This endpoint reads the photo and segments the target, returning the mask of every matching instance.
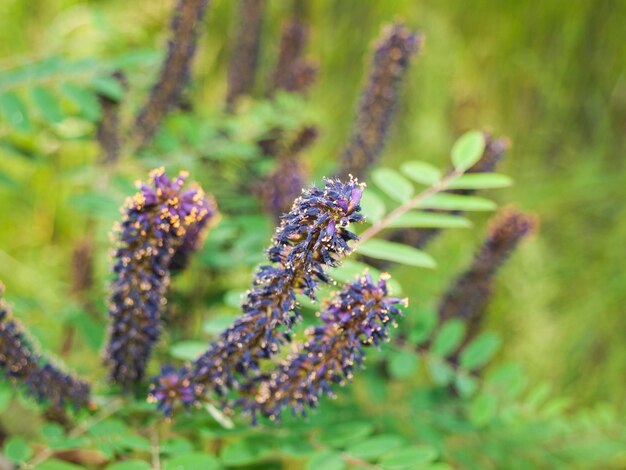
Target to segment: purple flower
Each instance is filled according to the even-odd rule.
[[[76,409],[88,406],[90,402],[90,386],[85,382],[64,372],[59,368],[51,363],[48,359],[37,354],[18,323],[10,318],[9,310],[0,299],[0,372],[11,382],[22,385],[29,395],[33,396],[37,401],[48,404],[55,410],[64,410],[68,405]],[[2,293],[2,288],[0,284],[0,297]]]
[[[170,279],[170,270],[177,255],[184,251],[184,257],[188,256],[189,250],[196,245],[201,231],[216,214],[216,207],[212,198],[208,198],[201,189],[182,190],[186,176],[183,172],[175,180],[170,180],[162,168],[151,173],[152,185],[140,185],[140,192],[127,200],[124,209],[125,214],[118,231],[118,245],[115,252],[114,279],[112,285],[109,312],[111,324],[105,359],[109,367],[111,380],[126,388],[142,379],[153,346],[160,336],[162,311],[166,303],[165,297]]]
[[[184,367],[178,370],[169,365],[162,368],[160,375],[155,379],[155,383],[152,385],[150,396],[148,401],[153,402],[158,404],[157,408],[167,416],[171,416],[173,410],[173,406],[177,403],[181,403],[186,408],[196,404],[196,394],[193,384],[188,377],[188,369]]]
[[[398,305],[406,304],[406,300],[389,297],[387,283],[388,275],[383,275],[376,284],[368,274],[349,284],[332,300],[321,314],[322,325],[307,330],[308,339],[299,352],[294,354],[275,371],[250,382],[244,391],[245,398],[239,402],[245,412],[250,413],[255,422],[259,414],[274,420],[280,419],[283,409],[290,408],[295,415],[305,415],[308,408],[316,408],[321,397],[325,394],[334,397],[333,386],[342,386],[353,379],[353,371],[362,365],[365,354],[364,348],[372,345],[377,346],[388,338],[389,325],[396,326],[395,319],[401,315]]]
[[[399,23],[388,26],[383,29],[382,36],[376,45],[366,85],[362,92],[358,111],[350,141],[343,152],[341,175],[351,174],[361,178],[365,176],[369,168],[377,162],[384,145],[392,120],[395,108],[399,95],[399,87],[408,69],[411,56],[418,50],[422,42],[422,36],[412,33]]]
[[[294,203],[290,212],[283,217],[268,253],[269,260],[275,264],[260,266],[253,284],[242,307],[243,315],[211,344],[206,352],[195,362],[187,373],[179,372],[193,383],[199,400],[212,391],[218,396],[223,396],[231,389],[240,387],[241,383],[258,374],[261,360],[272,357],[279,349],[282,344],[290,340],[289,333],[293,325],[300,317],[295,296],[300,291],[314,300],[317,282],[329,282],[325,269],[339,265],[340,259],[351,251],[348,243],[358,237],[348,230],[348,224],[362,221],[359,203],[364,187],[352,178],[348,183],[328,179],[323,190],[313,187],[303,193]],[[159,389],[158,384],[152,386],[150,399],[158,400],[155,394]],[[162,405],[163,410],[170,407],[170,403]]]

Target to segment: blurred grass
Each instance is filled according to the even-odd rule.
[[[607,0],[585,1],[504,2],[491,0],[433,2],[402,0],[381,2],[372,0],[348,1],[315,0],[308,13],[313,28],[310,55],[321,62],[320,79],[310,95],[311,108],[322,128],[322,138],[310,155],[318,176],[331,170],[347,135],[363,75],[365,56],[382,23],[399,19],[427,34],[426,48],[411,69],[384,161],[393,166],[406,159],[424,159],[443,165],[454,137],[467,128],[484,127],[510,137],[514,145],[501,170],[516,179],[516,187],[492,194],[501,202],[515,201],[524,209],[538,213],[542,222],[541,233],[522,248],[499,278],[496,300],[489,309],[488,324],[506,337],[504,356],[522,361],[534,379],[545,381],[580,402],[607,400],[622,405],[626,366],[625,336],[626,265],[626,227],[624,153],[626,110],[626,3]],[[60,153],[53,147],[44,155],[53,165],[35,165],[2,154],[3,163],[28,184],[29,194],[1,193],[0,274],[18,311],[47,345],[58,341],[58,312],[66,311],[69,273],[66,267],[72,243],[85,229],[84,223],[67,204],[69,186],[58,177],[60,171],[94,159],[95,146],[77,141]],[[163,44],[170,1],[135,1],[5,0],[0,3],[0,67],[54,52],[73,57],[114,54],[132,48]],[[196,106],[205,112],[221,107],[225,91],[225,66],[229,51],[228,35],[233,19],[233,2],[213,1],[196,66]],[[470,257],[481,236],[481,223],[476,231],[446,234],[431,247],[442,267],[435,272],[399,270],[412,297],[428,305]],[[267,76],[276,54],[280,21],[289,11],[289,2],[271,1],[265,29],[261,76]],[[98,272],[106,272],[106,227],[100,228]],[[89,371],[78,353],[68,361],[81,370]]]

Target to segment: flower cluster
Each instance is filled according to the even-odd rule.
[[[0,372],[8,379],[15,383],[23,385],[29,394],[39,401],[50,405],[52,409],[62,411],[68,406],[78,409],[90,405],[90,388],[87,383],[66,373],[36,353],[17,322],[11,319],[8,309],[1,299],[0,301]],[[0,297],[2,293],[2,288],[0,284]]]
[[[151,92],[150,98],[137,117],[135,125],[138,135],[138,144],[142,145],[151,139],[157,130],[162,120],[171,109],[178,105],[184,88],[189,79],[192,60],[195,53],[198,38],[200,34],[202,22],[208,5],[209,0],[178,0],[172,18],[170,39],[168,43],[168,51],[158,79]]]
[[[369,77],[361,96],[357,117],[355,122],[351,139],[343,153],[341,175],[350,174],[360,177],[364,177],[369,168],[377,162],[384,145],[392,120],[396,103],[398,99],[400,85],[408,69],[411,56],[420,48],[422,37],[409,31],[401,24],[394,24],[385,28],[380,39],[375,48],[373,59],[370,68]]]
[[[238,97],[251,92],[254,85],[258,59],[262,21],[266,0],[239,0],[239,16],[235,36],[235,41],[228,70],[228,89],[226,101],[228,108],[232,109]]]
[[[327,180],[324,189],[313,187],[303,193],[294,203],[290,212],[284,216],[274,236],[272,245],[268,251],[268,259],[275,264],[261,266],[242,306],[243,315],[214,341],[203,355],[195,361],[190,370],[170,374],[171,379],[157,378],[151,389],[150,399],[159,402],[159,408],[170,413],[177,398],[192,393],[196,394],[199,401],[203,395],[212,391],[223,397],[229,389],[240,388],[241,381],[258,374],[260,360],[272,357],[284,342],[289,341],[289,331],[299,317],[295,294],[301,292],[313,299],[318,282],[329,282],[325,269],[338,265],[340,259],[351,251],[349,242],[357,238],[348,228],[348,224],[362,221],[359,204],[364,186],[351,179],[347,184],[336,180]],[[173,385],[186,389],[176,391],[171,389]]]
[[[352,380],[353,371],[362,365],[364,358],[364,347],[378,345],[388,338],[389,325],[396,326],[395,319],[401,315],[398,305],[406,304],[406,300],[389,297],[387,284],[388,276],[384,273],[376,283],[368,274],[347,285],[327,306],[321,315],[322,325],[312,328],[307,332],[308,338],[301,351],[293,355],[274,372],[252,383],[246,394],[247,398],[240,401],[245,412],[251,413],[254,422],[259,414],[274,420],[280,419],[283,409],[290,408],[295,415],[305,415],[308,408],[316,408],[319,400],[324,393],[334,398],[333,385],[343,385]]]
[[[468,323],[468,337],[472,336],[477,327],[491,294],[494,275],[511,254],[517,245],[523,238],[534,230],[537,224],[535,218],[510,207],[501,210],[490,223],[489,232],[485,241],[475,256],[473,261],[469,268],[459,276],[442,298],[439,307],[439,317],[441,321],[453,318],[462,318]]]
[[[110,379],[126,388],[142,379],[153,346],[160,336],[162,311],[166,302],[165,297],[169,283],[172,262],[178,254],[179,259],[186,259],[190,249],[196,246],[201,231],[216,214],[215,202],[200,189],[183,190],[186,175],[181,173],[176,179],[170,180],[162,168],[151,172],[152,185],[140,185],[140,192],[126,201],[124,208],[125,213],[119,230],[118,245],[115,253],[114,278],[109,310],[111,324],[105,360],[110,367]]]

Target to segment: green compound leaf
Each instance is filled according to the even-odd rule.
[[[429,339],[438,322],[438,315],[436,311],[432,310],[423,310],[416,313],[415,317],[416,319],[415,323],[409,333],[409,339],[412,344],[419,346]]]
[[[187,360],[192,361],[198,358],[207,348],[207,344],[202,341],[196,341],[189,340],[185,341],[181,341],[173,344],[170,348],[170,355],[175,358],[183,360]]]
[[[14,462],[18,463],[22,463],[29,459],[32,455],[32,451],[27,442],[22,438],[18,436],[11,436],[4,444],[4,448],[3,452],[6,458]]]
[[[454,384],[456,389],[459,393],[459,395],[465,398],[471,397],[476,391],[478,387],[478,384],[476,379],[466,373],[459,373],[454,378],[455,382]]]
[[[405,379],[412,376],[418,368],[419,358],[416,353],[412,351],[403,350],[401,351],[394,351],[390,353],[389,360],[389,371],[394,379]]]
[[[442,172],[436,167],[428,163],[420,161],[409,161],[401,164],[401,170],[403,173],[414,181],[429,186],[431,186],[442,179]]]
[[[418,445],[395,450],[388,454],[380,460],[380,464],[383,469],[388,470],[413,469],[427,464],[433,461],[437,458],[438,454],[437,450],[432,447],[424,445]]]
[[[501,343],[500,337],[493,333],[483,333],[475,339],[468,345],[464,349],[461,355],[460,361],[460,365],[464,368],[472,370],[482,367],[490,360],[497,351]]]
[[[383,218],[386,212],[385,204],[376,194],[371,191],[365,191],[362,196],[360,203],[362,213],[365,217],[367,221],[371,223],[376,222]]]
[[[482,132],[475,130],[466,133],[459,137],[453,146],[451,154],[453,164],[456,170],[461,171],[465,171],[470,168],[479,161],[483,153],[485,146],[485,139]]]
[[[443,359],[436,357],[430,357],[428,363],[428,367],[429,373],[432,379],[435,384],[442,387],[451,384],[455,376],[455,371],[449,363]]]
[[[152,466],[146,462],[141,460],[127,460],[122,462],[118,462],[107,466],[104,470],[151,470]]]
[[[189,453],[180,454],[166,461],[164,467],[165,470],[216,470],[222,468],[218,460],[214,456],[200,452],[187,452]]]
[[[372,437],[362,442],[350,446],[347,450],[348,455],[367,460],[373,460],[401,446],[405,443],[405,439],[400,436],[388,434],[390,435],[380,435]]]
[[[34,467],[34,470],[84,470],[85,467],[79,466],[68,462],[52,459],[44,462]]]
[[[37,86],[31,89],[31,97],[37,109],[43,120],[50,124],[56,124],[62,121],[64,117],[57,97],[48,89],[40,86]]]
[[[417,267],[432,268],[436,268],[436,262],[430,255],[418,249],[398,243],[391,242],[383,240],[372,239],[358,245],[356,251],[359,253],[373,258],[386,260]]]
[[[465,335],[466,328],[464,322],[457,319],[453,319],[446,322],[441,328],[434,339],[431,351],[436,354],[442,357],[445,357],[453,352],[459,346]]]
[[[86,119],[93,122],[99,121],[101,114],[101,108],[97,98],[93,91],[72,83],[65,83],[61,85],[61,90],[66,97],[78,108],[81,115]]]
[[[272,449],[267,440],[256,438],[237,440],[226,445],[221,452],[221,459],[223,464],[236,467],[249,465],[261,461],[271,453]]]
[[[110,76],[102,76],[96,77],[91,81],[91,86],[97,93],[102,95],[114,101],[119,101],[123,98],[124,92],[124,87],[119,81],[114,78]]]
[[[439,193],[427,198],[419,204],[419,207],[425,209],[431,209],[457,211],[491,211],[497,208],[496,203],[488,199],[480,197],[443,193]]]
[[[315,454],[308,460],[306,468],[308,470],[318,470],[322,469],[327,470],[343,470],[347,469],[347,466],[339,453],[329,450],[322,451]]]
[[[219,314],[208,319],[203,325],[203,331],[208,334],[214,336],[218,335],[231,326],[236,318],[236,316],[232,315],[223,314]]]
[[[352,422],[339,423],[326,429],[322,436],[320,436],[320,442],[332,447],[341,448],[357,442],[370,435],[374,430],[372,423],[361,421],[354,421]]]
[[[472,402],[469,409],[469,416],[471,421],[477,426],[481,427],[489,423],[496,414],[497,406],[496,398],[492,395],[488,393],[480,393]]]
[[[404,214],[391,221],[388,225],[389,228],[467,228],[472,226],[472,222],[463,217],[454,215],[431,212],[413,211]]]
[[[31,129],[31,123],[26,106],[20,96],[14,92],[10,91],[0,95],[0,116],[10,123],[16,130],[23,132],[29,132]]]
[[[161,442],[161,452],[165,454],[173,455],[178,454],[186,454],[192,452],[194,448],[192,443],[184,437],[177,436],[170,439],[167,439]]]
[[[372,181],[391,198],[400,203],[408,201],[414,195],[414,189],[412,184],[398,172],[390,168],[378,168],[372,172]]]
[[[494,189],[508,187],[513,184],[513,180],[509,177],[505,175],[493,173],[469,173],[463,175],[451,182],[448,188],[451,189]]]

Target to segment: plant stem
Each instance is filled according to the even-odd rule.
[[[453,170],[431,186],[420,193],[411,199],[405,202],[363,232],[359,237],[358,243],[362,243],[372,238],[387,227],[394,220],[420,205],[423,201],[432,196],[447,189],[451,183],[462,175],[464,171]]]
[[[161,470],[160,454],[159,431],[155,425],[151,431],[151,456],[152,468],[155,470]]]

